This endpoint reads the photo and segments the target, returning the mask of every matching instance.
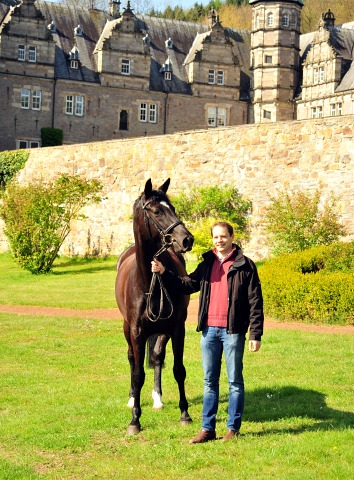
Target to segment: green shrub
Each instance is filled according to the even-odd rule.
[[[46,127],[45,127],[41,129],[41,131],[42,147],[57,146],[59,146],[63,144],[63,132],[61,129]]]
[[[292,254],[284,254],[265,262],[259,270],[259,274],[262,284],[265,314],[283,320],[291,320],[315,323],[340,324],[354,324],[354,242],[350,243],[339,243],[328,246],[320,246]]]
[[[4,188],[8,182],[12,180],[14,176],[19,170],[23,168],[29,156],[29,152],[24,150],[16,150],[14,151],[4,151],[0,153],[0,188]]]
[[[49,272],[61,246],[70,231],[70,224],[72,220],[86,218],[79,212],[83,207],[89,204],[101,201],[100,193],[103,187],[99,180],[87,180],[63,174],[56,181],[46,182],[41,180],[27,185],[21,185],[16,182],[10,182],[2,196],[2,204],[0,208],[0,216],[5,222],[5,234],[8,238],[13,256],[24,269],[36,274]]]
[[[226,221],[233,226],[236,240],[239,244],[243,240],[249,239],[247,230],[248,222],[248,214],[251,209],[251,201],[242,197],[239,193],[236,187],[229,184],[206,187],[192,188],[188,194],[184,188],[181,193],[173,198],[173,202],[178,216],[184,221],[195,238],[193,249],[193,253],[199,260],[203,253],[213,247],[210,229],[213,224],[217,221]]]
[[[339,215],[336,209],[339,199],[333,192],[326,198],[322,200],[322,188],[320,185],[314,193],[298,191],[293,192],[285,190],[279,192],[277,197],[269,196],[272,203],[266,210],[264,221],[266,228],[266,233],[271,234],[266,243],[271,246],[273,255],[285,253],[289,253],[310,248],[317,245],[328,245],[337,241],[342,236],[346,236],[346,231],[339,221]]]

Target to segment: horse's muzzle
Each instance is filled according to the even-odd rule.
[[[192,249],[194,241],[194,236],[190,234],[184,238],[182,243],[184,251],[189,251]]]

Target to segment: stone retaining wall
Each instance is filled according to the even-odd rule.
[[[86,208],[85,212],[89,220],[76,222],[61,252],[67,254],[84,254],[88,249],[117,254],[132,240],[132,223],[130,219],[133,201],[138,197],[147,179],[151,178],[156,187],[171,176],[170,194],[182,187],[207,185],[230,182],[236,185],[241,193],[253,201],[251,240],[244,248],[245,253],[257,260],[268,254],[259,220],[269,200],[267,193],[274,194],[277,188],[287,185],[292,189],[314,190],[321,181],[326,192],[332,190],[342,195],[340,206],[342,218],[350,233],[354,235],[354,115],[322,119],[210,129],[162,136],[148,137],[32,150],[26,165],[19,175],[20,182],[27,182],[42,176],[47,179],[54,178],[61,173],[78,174],[90,178],[100,178],[104,183],[104,195],[108,198],[99,205]],[[3,252],[7,247],[5,236],[0,231],[0,248]]]

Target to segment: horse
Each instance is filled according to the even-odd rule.
[[[151,178],[146,183],[143,192],[133,204],[133,229],[135,243],[127,248],[121,255],[117,264],[117,273],[115,289],[117,305],[124,319],[124,333],[128,346],[128,357],[131,373],[130,399],[128,406],[132,407],[132,419],[126,434],[131,435],[139,433],[141,429],[140,419],[141,415],[140,397],[145,378],[144,365],[145,351],[147,340],[154,336],[158,339],[153,349],[154,383],[153,398],[155,397],[154,407],[161,408],[161,369],[165,356],[166,345],[171,337],[174,357],[173,373],[179,389],[180,400],[179,405],[181,412],[180,422],[183,426],[193,421],[188,413],[188,403],[186,398],[184,384],[186,372],[183,362],[185,327],[189,297],[176,289],[168,290],[164,284],[154,286],[153,275],[151,271],[151,262],[156,254],[166,267],[180,276],[186,276],[185,264],[182,253],[192,250],[194,238],[177,216],[174,208],[166,194],[170,183],[170,178],[156,190],[152,189]]]

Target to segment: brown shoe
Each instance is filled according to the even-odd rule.
[[[233,431],[235,430],[228,429],[226,434],[223,438],[222,441],[227,441],[235,439],[237,440],[238,435],[239,437],[239,432]]]
[[[211,440],[215,440],[216,436],[216,435],[215,431],[213,431],[201,430],[198,435],[189,441],[190,444],[199,443],[203,443]]]

